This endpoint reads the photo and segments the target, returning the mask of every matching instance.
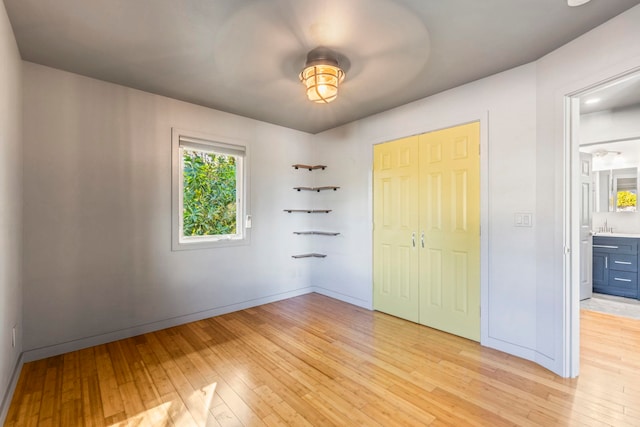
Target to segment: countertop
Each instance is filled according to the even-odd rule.
[[[605,232],[595,232],[594,231],[593,236],[604,237],[612,237],[633,238],[640,238],[640,233],[619,233],[615,232],[611,233]]]

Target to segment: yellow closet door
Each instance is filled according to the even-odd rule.
[[[418,230],[418,211],[417,188],[419,175],[418,166],[419,159],[418,152],[419,138],[416,136],[374,146],[373,195],[374,210],[373,255],[374,309],[415,322],[419,320],[418,270],[419,254],[417,230]]]
[[[480,173],[479,150],[479,122],[424,134],[420,136],[420,254],[420,323],[441,330],[477,341],[480,339]]]

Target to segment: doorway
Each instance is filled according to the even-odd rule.
[[[571,332],[571,376],[578,375],[580,339],[579,321],[581,308],[632,317],[640,317],[640,268],[640,208],[638,196],[640,161],[640,73],[637,70],[567,96],[567,134],[571,163],[571,247],[580,248],[571,255],[571,301],[570,306]],[[592,289],[584,289],[589,282]]]

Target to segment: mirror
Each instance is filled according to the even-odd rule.
[[[637,212],[638,177],[637,168],[607,169],[594,172],[595,212]]]
[[[640,212],[637,205],[638,183],[638,171],[640,164],[640,72],[634,72],[618,79],[607,82],[601,86],[580,96],[580,102],[578,126],[579,152],[591,154],[592,166],[587,172],[581,171],[581,179],[591,179],[590,202],[594,212]]]

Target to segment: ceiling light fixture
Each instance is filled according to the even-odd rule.
[[[309,100],[318,103],[327,103],[331,102],[337,98],[339,85],[345,79],[345,74],[339,65],[335,54],[328,49],[320,47],[309,52],[307,58],[305,66],[299,77],[306,88],[306,93]]]
[[[589,98],[591,99],[587,99],[584,103],[588,105],[599,103],[602,100],[599,98]]]
[[[573,7],[582,5],[586,3],[591,0],[567,0],[569,6]]]
[[[593,151],[592,154],[593,155],[596,157],[604,157],[608,155],[608,154],[612,154],[616,156],[623,154],[619,151],[607,150],[601,149],[599,150]]]

